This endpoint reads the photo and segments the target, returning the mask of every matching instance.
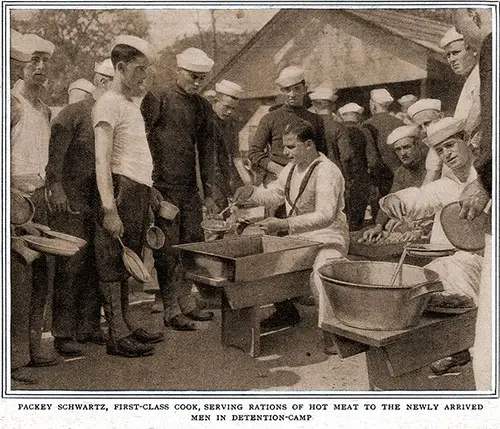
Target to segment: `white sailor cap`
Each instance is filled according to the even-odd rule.
[[[446,117],[436,122],[431,124],[430,124],[427,130],[427,137],[422,141],[430,147],[433,147],[438,144],[444,141],[450,137],[464,130],[465,125],[465,121],[456,119],[452,117]]]
[[[419,134],[419,127],[415,125],[405,125],[399,127],[395,129],[388,135],[387,140],[387,145],[392,145],[398,141],[404,138],[410,138],[408,137],[416,138]]]
[[[337,99],[336,92],[333,88],[327,87],[317,87],[313,92],[309,94],[310,99],[313,100],[328,100],[333,101]]]
[[[450,27],[447,31],[442,38],[439,43],[439,47],[443,49],[448,45],[453,42],[455,41],[464,40],[464,39],[463,35],[457,32],[455,27]]]
[[[109,77],[113,78],[114,76],[114,68],[112,62],[110,58],[106,59],[100,63],[95,62],[94,72]]]
[[[365,109],[361,106],[356,103],[349,103],[345,105],[338,109],[338,113],[342,115],[348,113],[356,113],[361,115],[364,111]]]
[[[31,53],[26,47],[23,34],[20,33],[15,30],[11,29],[10,42],[11,40],[10,51],[10,58],[14,59],[21,62],[26,62],[30,61],[31,57]]]
[[[292,86],[297,84],[305,80],[305,74],[304,70],[300,67],[296,66],[290,66],[281,70],[278,77],[275,81],[280,87],[284,88]]]
[[[227,95],[231,96],[231,97],[239,99],[243,96],[244,92],[240,85],[237,84],[233,82],[227,80],[223,80],[215,84],[215,88],[216,92]]]
[[[214,97],[216,96],[216,92],[213,90],[207,90],[203,92],[203,97],[207,98],[208,97]]]
[[[418,99],[419,98],[412,94],[406,94],[397,100],[399,104],[409,103],[413,103],[417,101]]]
[[[428,110],[433,110],[441,112],[441,101],[437,99],[421,99],[413,104],[408,108],[407,113],[410,118],[413,118],[417,113]]]
[[[383,105],[387,105],[391,104],[394,100],[390,93],[384,88],[377,88],[379,89],[375,89],[371,90],[370,95],[371,100],[376,103],[379,104]]]
[[[150,43],[143,39],[136,36],[130,35],[120,35],[115,38],[111,51],[118,45],[125,45],[130,46],[136,49],[144,55],[146,56],[150,63],[154,62],[155,58],[155,54],[153,49]]]
[[[207,73],[211,71],[214,64],[214,61],[203,51],[197,48],[192,48],[192,47],[185,50],[181,53],[176,56],[177,63],[178,67],[194,72],[203,73]]]
[[[68,95],[72,90],[77,89],[84,91],[90,94],[94,93],[95,87],[90,81],[82,78],[75,81],[70,84],[68,90]]]
[[[23,43],[25,46],[25,52],[29,52],[31,54],[38,52],[46,53],[52,56],[55,49],[55,45],[51,42],[35,34],[25,34],[23,37]]]

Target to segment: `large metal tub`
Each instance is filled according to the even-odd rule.
[[[246,236],[209,242],[192,243],[173,246],[180,251],[181,262],[186,269],[201,276],[219,279],[224,279],[235,282],[246,282],[292,272],[300,271],[312,268],[320,243],[287,237],[261,236]]]
[[[428,269],[410,265],[403,265],[400,273],[393,286],[389,286],[392,275],[397,264],[385,262],[355,261],[345,261],[328,263],[319,268],[319,273],[329,300],[332,305],[335,317],[346,325],[358,328],[372,330],[401,330],[406,329],[417,324],[429,299],[429,294],[444,290],[437,273]]]

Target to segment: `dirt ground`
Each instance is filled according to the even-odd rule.
[[[162,315],[151,313],[152,295],[135,294],[133,310],[138,318],[151,330],[164,330],[165,341],[156,345],[154,356],[133,359],[106,355],[105,346],[83,345],[85,356],[81,358],[66,359],[62,364],[51,367],[30,369],[40,382],[36,385],[11,384],[14,390],[57,390],[61,391],[128,390],[141,391],[145,390],[164,391],[288,391],[351,391],[368,390],[367,374],[364,354],[342,360],[337,356],[330,356],[323,353],[321,331],[316,327],[317,313],[313,307],[298,306],[302,319],[301,323],[290,329],[261,338],[261,356],[255,359],[236,348],[223,347],[220,340],[221,330],[221,310],[215,310],[216,319],[208,322],[198,322],[198,330],[193,332],[178,332],[163,327]],[[45,334],[45,346],[50,349],[52,340],[50,334]]]

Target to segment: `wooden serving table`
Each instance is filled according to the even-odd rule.
[[[221,342],[225,346],[236,346],[255,358],[260,355],[260,338],[270,333],[262,333],[260,327],[260,310],[262,306],[310,294],[309,280],[317,250],[318,243],[284,237],[257,236],[244,237],[174,246],[180,250],[181,262],[186,272],[186,277],[196,283],[213,288],[221,294],[222,308]]]
[[[429,367],[432,362],[472,347],[474,343],[477,310],[474,309],[458,315],[424,314],[417,326],[402,331],[380,331],[366,330],[347,326],[336,320],[331,323],[323,323],[321,329],[331,333],[341,358],[345,358],[366,352],[368,374],[370,390],[475,390],[475,385],[471,362],[460,368],[460,374],[456,375],[435,376]]]

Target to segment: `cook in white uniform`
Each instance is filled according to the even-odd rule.
[[[466,186],[477,178],[477,173],[472,164],[474,156],[470,147],[464,140],[464,122],[451,118],[444,118],[428,127],[427,133],[428,137],[424,140],[430,147],[434,148],[444,164],[450,168],[450,174],[419,188],[408,188],[386,196],[380,200],[380,207],[392,218],[414,220],[424,218],[435,214],[434,222],[431,236],[431,243],[451,245],[444,234],[440,220],[440,214],[443,207],[450,203],[458,201],[462,191]],[[454,255],[436,259],[426,266],[439,274],[446,293],[465,295],[475,302],[478,295],[481,272],[482,257],[474,253],[462,251],[457,251]]]

